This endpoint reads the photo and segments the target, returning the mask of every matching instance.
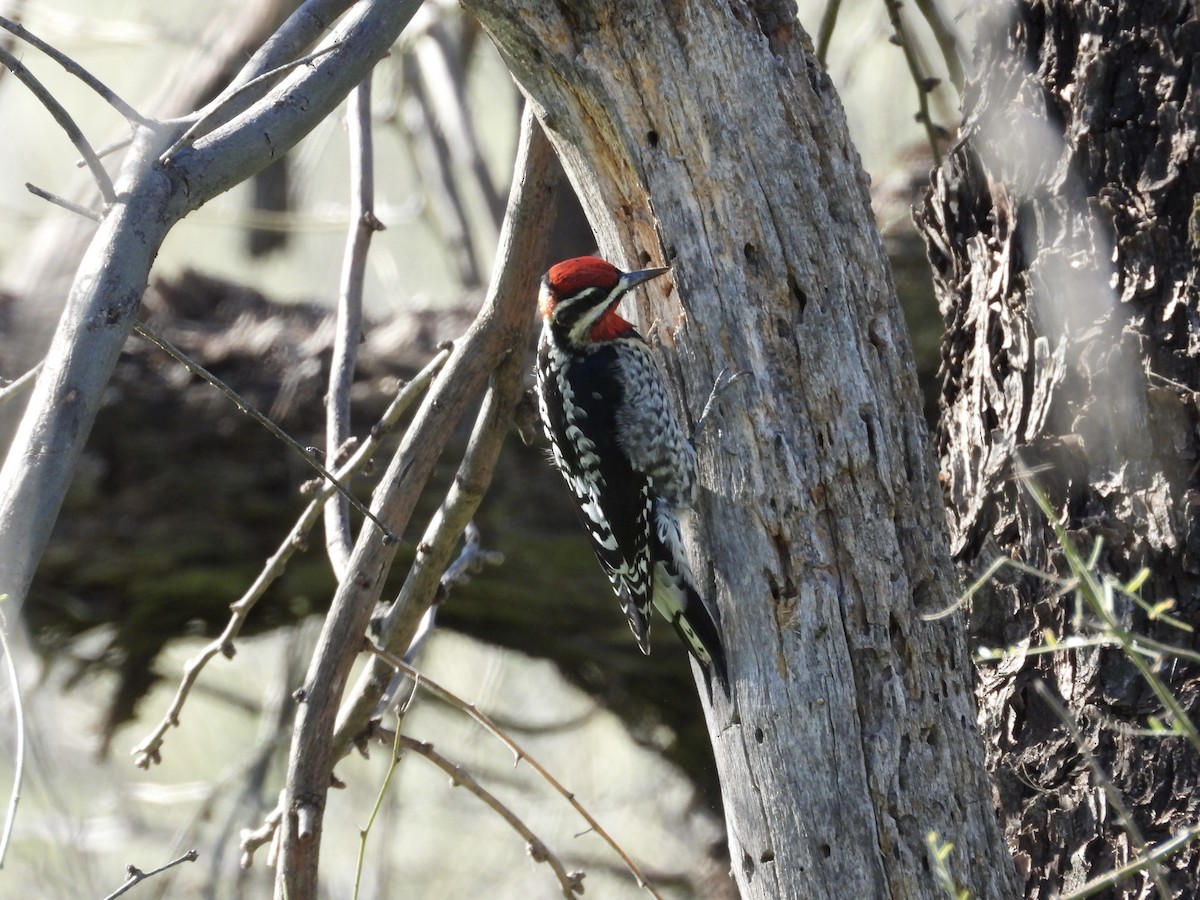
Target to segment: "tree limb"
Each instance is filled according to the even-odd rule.
[[[155,127],[155,121],[141,114],[106,85],[71,58],[29,31],[24,26],[5,17],[0,16],[0,27],[43,52],[70,73],[80,80],[129,121],[147,127]]]
[[[126,882],[115,891],[106,896],[105,900],[112,900],[128,892],[131,888],[144,881],[184,862],[194,862],[198,857],[197,851],[193,849],[175,859],[148,872],[144,872],[132,864],[127,867],[128,875]]]
[[[184,704],[201,671],[219,653],[231,658],[234,652],[233,644],[250,612],[267,589],[283,572],[292,555],[300,549],[326,503],[337,492],[333,482],[323,480],[320,489],[254,582],[230,608],[231,616],[224,630],[186,663],[180,685],[165,714],[153,731],[131,751],[139,769],[161,761],[160,750],[166,734],[171,727],[177,727]],[[337,471],[337,479],[347,479],[367,463],[385,436],[429,384],[448,358],[450,352],[443,350],[400,391],[380,421],[358,445],[353,455]]]
[[[532,141],[523,142],[512,196],[491,285],[480,315],[454,353],[409,429],[376,494],[374,507],[396,532],[401,534],[439,453],[467,403],[472,400],[498,361],[508,354],[524,352],[532,324],[533,304],[542,265],[512,265],[514,260],[544,259],[548,236],[543,224],[549,187],[547,171],[528,169]],[[341,582],[332,603],[305,683],[294,729],[287,781],[280,864],[276,876],[276,897],[303,900],[315,896],[319,847],[325,800],[334,759],[332,739],[337,703],[394,556],[394,547],[385,547],[371,528],[362,528],[351,561],[351,576]]]
[[[180,151],[169,166],[156,161],[175,133],[138,128],[120,180],[119,200],[111,206],[84,255],[41,373],[0,474],[0,581],[20,607],[49,536],[106,385],[129,330],[148,279],[150,267],[165,236],[181,217],[265,166],[320,122],[386,53],[419,4],[418,0],[361,0],[331,33],[327,43],[343,45],[271,90],[257,105],[189,148]]]
[[[71,116],[47,88],[16,57],[0,48],[0,63],[9,69],[34,95],[64,130],[85,161],[95,180],[106,205],[113,203],[116,199],[112,180],[100,161],[95,151]]]
[[[326,453],[331,465],[337,466],[350,432],[350,394],[361,336],[364,279],[371,236],[382,227],[374,213],[374,185],[371,125],[371,79],[369,75],[350,95],[347,111],[348,136],[350,147],[350,222],[339,289],[334,345],[326,401]],[[348,499],[336,495],[326,504],[324,518],[327,552],[337,578],[345,577],[352,542]]]
[[[477,797],[499,815],[526,841],[529,854],[535,862],[545,862],[551,867],[559,881],[563,897],[571,900],[583,892],[583,872],[568,873],[561,862],[518,816],[493,794],[485,788],[466,770],[438,753],[430,743],[421,742],[402,734],[395,737],[400,746],[421,756],[449,775],[453,786],[464,788]]]

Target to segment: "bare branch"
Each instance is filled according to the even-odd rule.
[[[360,512],[379,527],[387,541],[398,542],[398,537],[380,520],[324,465],[306,448],[288,434],[269,418],[260,412],[228,385],[173,345],[143,322],[134,322],[134,330],[157,346],[189,370],[232,400],[239,409],[298,454],[304,461],[325,479]]]
[[[461,710],[505,744],[513,754],[517,763],[524,761],[557,792],[566,799],[592,830],[610,846],[637,880],[638,886],[660,900],[660,896],[632,859],[578,800],[573,792],[569,791],[534,758],[492,719],[473,704],[467,702],[394,655],[368,642],[367,649],[378,658],[397,671],[405,674],[414,681],[418,688],[424,688],[451,705]]]
[[[87,164],[107,205],[112,204],[116,198],[112,181],[90,144],[70,115],[45,86],[15,56],[0,48],[0,63],[7,67],[18,79],[24,83],[64,130]]]
[[[13,784],[2,833],[0,833],[0,870],[3,867],[15,823],[24,771],[25,741],[26,735],[23,706],[18,675],[10,646],[7,639],[7,619],[0,611],[0,648],[5,658],[5,668],[8,676],[13,698],[15,747]],[[7,598],[7,594],[0,594],[0,602]]]
[[[348,135],[350,147],[351,214],[339,291],[335,336],[326,402],[326,453],[334,466],[350,432],[350,395],[361,336],[364,277],[371,236],[382,227],[374,213],[374,183],[371,120],[371,79],[369,75],[349,96],[347,113]],[[352,544],[348,501],[334,496],[326,505],[324,518],[327,552],[337,578],[344,578]]]
[[[435,601],[441,599],[444,574],[454,555],[456,544],[476,511],[492,475],[494,465],[511,420],[512,410],[521,391],[525,366],[520,354],[515,354],[499,371],[479,413],[465,454],[450,488],[418,544],[417,554],[398,596],[379,623],[378,640],[388,651],[399,655],[411,652],[418,642],[417,633],[432,625],[428,616]],[[364,669],[340,712],[333,737],[335,758],[340,757],[359,736],[376,710],[382,696],[392,687],[393,673],[378,660],[372,660]]]
[[[531,160],[545,160],[550,152],[541,135],[526,127],[523,132],[514,186],[492,283],[480,314],[454,353],[423,404],[376,492],[375,507],[395,531],[402,531],[410,519],[415,503],[457,421],[500,359],[514,353],[523,353],[530,336],[537,285],[548,244],[545,216],[557,177],[549,164],[531,165]],[[351,561],[351,577],[343,579],[333,600],[304,685],[304,701],[298,709],[289,764],[281,863],[276,880],[276,897],[303,900],[315,896],[323,808],[334,760],[332,738],[339,699],[394,556],[394,548],[384,545],[365,527],[360,533]]]
[[[184,862],[194,862],[198,857],[198,852],[193,849],[164,865],[147,872],[142,871],[132,864],[127,867],[127,881],[115,891],[107,896],[104,900],[112,900],[124,894],[137,884]]]
[[[182,709],[200,673],[210,660],[219,654],[232,657],[235,651],[233,643],[250,612],[269,586],[281,575],[292,555],[303,546],[306,537],[316,522],[325,503],[337,491],[331,482],[324,482],[317,494],[251,586],[230,608],[231,617],[222,633],[206,645],[186,663],[180,685],[167,711],[151,733],[131,751],[139,768],[147,768],[153,763],[161,762],[160,750],[166,733],[172,727],[177,727]],[[360,442],[356,451],[337,473],[339,478],[346,479],[363,467],[399,419],[430,383],[449,357],[449,351],[443,350],[399,392],[378,424],[372,428],[367,438]]]
[[[238,92],[247,106],[258,98],[241,93],[241,89],[249,82],[299,56],[311,47],[325,32],[329,31],[355,0],[305,0],[263,44],[247,62],[223,94],[214,101],[224,106],[230,94]]]
[[[918,57],[917,50],[904,22],[900,0],[883,0],[894,31],[893,40],[902,50],[914,83],[917,89],[919,109],[917,117],[925,129],[934,162],[938,162],[941,157],[939,145],[940,127],[932,121],[928,95],[938,81],[927,76]]]
[[[26,181],[25,187],[32,194],[71,212],[96,222],[101,221],[102,215],[88,207],[46,190]]]
[[[303,57],[281,65],[260,75],[229,93],[224,93],[202,110],[196,119],[183,133],[160,157],[160,163],[168,164],[179,149],[189,144],[205,131],[206,126],[215,124],[222,113],[229,113],[234,102],[244,94],[251,94],[258,88],[299,67],[311,64],[320,58],[338,49],[339,45],[335,43],[308,54]]]
[[[452,485],[418,545],[418,551],[401,591],[382,622],[379,640],[391,652],[402,655],[412,643],[418,627],[436,595],[440,579],[453,556],[455,544],[475,512],[489,482],[498,450],[520,394],[524,371],[523,353],[518,352],[501,366],[476,421],[468,447]],[[546,250],[527,238],[520,239],[511,220],[533,211],[522,211],[518,190],[526,178],[558,178],[548,142],[528,108],[522,122],[521,140],[524,153],[520,177],[515,179],[509,215],[514,236],[498,253],[498,270],[508,273],[540,271]],[[344,755],[362,732],[391,681],[392,672],[374,660],[364,670],[340,711],[333,739],[334,759]],[[540,216],[523,226],[548,235],[554,224],[546,216],[555,207],[551,198],[544,198]],[[549,190],[558,190],[557,182]]]
[[[453,786],[465,788],[501,816],[526,842],[529,855],[536,862],[545,862],[551,867],[559,881],[563,896],[569,900],[583,893],[583,872],[568,873],[562,863],[519,817],[494,795],[485,788],[466,770],[435,751],[432,744],[421,742],[400,733],[394,737],[400,746],[421,756],[449,775]],[[387,734],[381,730],[381,738]]]
[[[174,163],[186,177],[204,186],[205,198],[227,190],[288,150],[319,121],[331,113],[347,94],[344,79],[354,77],[357,85],[383,56],[420,5],[421,0],[362,0],[353,4],[319,49],[331,48],[318,65],[298,67],[248,109],[174,154]],[[340,78],[330,78],[330,71],[340,73]]]
[[[15,607],[23,602],[59,511],[76,464],[145,289],[152,262],[168,232],[181,217],[270,163],[323,120],[384,55],[419,5],[419,0],[359,0],[334,28],[326,43],[338,46],[310,68],[301,68],[270,89],[254,107],[179,153],[168,168],[156,164],[169,135],[136,125],[134,144],[123,162],[121,199],[108,210],[81,261],[41,374],[0,472],[0,580],[10,592]],[[286,38],[262,58],[271,60],[278,46],[290,47],[296,35],[318,33],[292,16],[285,25]],[[312,2],[304,7],[343,10],[347,4]]]
[[[13,381],[0,387],[0,407],[16,398],[25,390],[32,386],[43,364],[40,362],[25,373]]]
[[[89,87],[125,118],[129,121],[147,127],[155,127],[158,123],[142,115],[103,83],[74,60],[27,30],[24,26],[0,15],[0,27],[40,50]]]

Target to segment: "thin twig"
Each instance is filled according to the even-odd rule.
[[[154,127],[158,124],[154,120],[144,116],[73,59],[30,32],[22,25],[0,15],[0,27],[40,50],[89,87],[125,118],[130,121],[149,128]]]
[[[6,813],[3,831],[0,835],[0,870],[3,867],[15,823],[23,778],[26,734],[19,680],[11,648],[7,640],[7,620],[0,611],[0,649],[4,653],[7,671],[12,691],[15,723],[15,747],[13,786]],[[7,593],[0,596],[0,603],[6,598]]]
[[[32,386],[43,365],[42,361],[37,363],[27,372],[8,384],[0,388],[0,407],[16,398],[25,390]]]
[[[208,124],[235,99],[244,94],[253,90],[260,85],[290,71],[313,62],[323,56],[335,51],[342,45],[338,42],[319,49],[300,58],[274,68],[245,83],[227,95],[223,95],[214,100],[170,147],[160,155],[159,160],[164,165],[170,162],[171,158],[178,150],[194,141]]]
[[[1043,679],[1036,679],[1033,686],[1044,703],[1049,707],[1067,731],[1078,751],[1107,797],[1109,805],[1115,810],[1123,828],[1139,854],[1146,850],[1147,843],[1125,803],[1123,797],[1101,765],[1095,754],[1090,751],[1073,717],[1051,692]],[[1147,863],[1160,896],[1164,898],[1172,896],[1164,880],[1164,873],[1155,860]]]
[[[70,115],[45,86],[16,57],[0,48],[0,63],[7,67],[16,77],[24,83],[64,130],[87,164],[107,205],[116,201],[115,190],[111,179],[88,141]]]
[[[952,28],[948,25],[936,0],[913,0],[928,24],[941,51],[951,80],[958,92],[962,92],[964,85],[964,72],[959,54],[957,38]]]
[[[130,146],[133,141],[133,137],[129,136],[114,141],[97,149],[96,153],[99,158],[102,158],[113,153]],[[75,160],[76,168],[81,168],[86,166],[86,161],[82,159]]]
[[[1119,643],[1126,657],[1133,665],[1170,715],[1174,725],[1196,750],[1200,750],[1200,731],[1180,702],[1153,669],[1134,648],[1135,640],[1129,631],[1119,623],[1112,613],[1110,604],[1105,603],[1106,586],[1100,582],[1056,516],[1047,495],[1022,466],[1018,474],[1023,485],[1035,500],[1053,531],[1066,561],[1077,583],[1077,591],[1089,609],[1103,624],[1103,632]]]
[[[396,771],[401,757],[400,750],[401,745],[400,736],[400,728],[397,727],[394,734],[391,756],[388,767],[365,826],[360,831],[360,840],[355,872],[354,885],[352,900],[358,900],[360,891],[361,879],[366,856],[366,846],[369,835],[380,812],[389,787]]]
[[[143,322],[135,321],[132,327],[136,332],[152,342],[186,368],[232,400],[239,409],[296,452],[311,467],[332,484],[335,490],[347,498],[351,505],[379,528],[383,534],[385,542],[397,543],[400,539],[346,487],[339,478],[330,471],[307,449],[254,407],[223,381],[181,351]]]
[[[516,763],[525,762],[556,791],[565,798],[596,834],[608,844],[621,859],[641,888],[660,900],[661,897],[632,859],[575,797],[574,793],[569,791],[488,716],[472,704],[467,702],[394,655],[367,641],[367,650],[395,669],[409,676],[419,687],[427,690],[468,715],[503,743],[514,755]]]
[[[362,328],[363,292],[368,251],[372,235],[382,227],[374,213],[373,151],[371,125],[371,75],[349,95],[347,121],[350,150],[350,183],[351,213],[339,290],[335,335],[326,401],[326,453],[334,464],[350,434],[350,397]],[[335,495],[326,505],[324,518],[327,554],[339,581],[347,570],[352,544],[349,502]]]
[[[264,818],[263,822],[257,829],[242,829],[239,846],[242,852],[240,859],[240,867],[245,870],[252,867],[254,854],[259,847],[265,844],[275,844],[278,833],[278,828],[283,815],[283,799],[281,794],[279,802]],[[274,865],[273,851],[267,864]]]
[[[449,250],[459,283],[468,289],[480,285],[483,278],[474,234],[469,221],[457,178],[452,170],[450,146],[436,119],[435,108],[424,83],[424,77],[416,59],[411,55],[405,55],[402,60],[405,100],[402,108],[404,128],[407,132],[433,225],[441,234],[442,240]]]
[[[827,0],[825,9],[819,24],[816,48],[816,57],[823,65],[827,63],[827,55],[833,32],[835,28],[841,5],[841,0]]]
[[[179,725],[179,717],[188,696],[200,673],[210,660],[218,654],[233,656],[233,643],[250,612],[269,586],[281,575],[292,555],[303,546],[305,538],[318,519],[325,502],[336,490],[331,483],[325,482],[254,582],[241,598],[230,606],[231,617],[222,633],[204,647],[185,664],[180,684],[170,706],[154,730],[131,751],[139,769],[161,761],[160,751],[166,731]],[[426,388],[449,357],[449,350],[443,350],[399,392],[380,421],[358,446],[354,454],[337,473],[343,478],[349,477],[366,463],[399,419]]]
[[[194,862],[198,857],[198,852],[193,849],[162,866],[145,873],[131,864],[127,868],[127,881],[115,891],[107,896],[104,900],[112,900],[124,894],[137,884],[184,862]]]
[[[568,873],[562,863],[520,818],[493,794],[481,785],[470,773],[437,752],[430,743],[421,742],[400,733],[394,738],[400,746],[421,756],[449,775],[453,786],[464,787],[501,816],[526,842],[528,854],[536,862],[545,862],[551,867],[559,881],[563,897],[571,900],[583,892],[583,872]],[[380,737],[387,736],[386,730],[380,728]]]
[[[463,548],[455,559],[446,569],[439,582],[439,599],[449,592],[450,588],[468,583],[472,575],[478,573],[487,565],[495,566],[504,564],[504,554],[497,551],[490,551],[483,548],[479,529],[472,520],[468,522],[463,532],[464,539]]]
[[[26,182],[25,187],[32,194],[71,212],[98,223],[102,220],[102,215],[89,207],[80,204],[30,183]]]
[[[1194,825],[1178,832],[1167,840],[1155,845],[1147,852],[1128,864],[1098,877],[1069,893],[1061,895],[1061,900],[1082,900],[1114,885],[1121,880],[1165,859],[1194,839],[1200,836],[1200,825]],[[1161,894],[1164,898],[1170,894]]]
[[[883,0],[894,31],[894,40],[901,48],[918,93],[919,112],[917,117],[925,129],[935,164],[940,161],[940,155],[938,128],[932,121],[928,99],[928,95],[937,82],[929,79],[923,71],[916,49],[904,23],[899,0]]]

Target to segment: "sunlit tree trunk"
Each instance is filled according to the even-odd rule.
[[[644,333],[659,345],[682,407],[694,416],[722,367],[754,373],[725,394],[718,417],[698,438],[706,493],[691,531],[699,576],[720,604],[734,683],[730,701],[718,693],[706,707],[724,792],[734,874],[745,897],[934,897],[941,893],[928,867],[926,834],[933,830],[956,845],[950,863],[956,880],[982,898],[1013,893],[1012,869],[995,820],[978,737],[961,621],[924,622],[919,614],[950,605],[953,593],[940,497],[922,420],[907,337],[868,202],[866,182],[833,87],[811,54],[791,3],[659,4],[628,0],[616,3],[467,3],[494,39],[556,146],[606,255],[625,267],[670,264],[675,270],[666,290],[652,290],[639,311]]]

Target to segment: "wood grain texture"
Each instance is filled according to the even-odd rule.
[[[658,343],[684,409],[696,414],[718,370],[726,365],[755,375],[726,395],[718,420],[699,437],[705,493],[691,531],[699,576],[720,602],[734,685],[732,706],[719,697],[708,711],[724,791],[735,875],[744,897],[937,896],[926,866],[925,835],[930,829],[955,842],[954,875],[978,896],[1009,896],[1012,870],[991,810],[960,622],[923,623],[917,613],[949,604],[952,584],[941,505],[920,413],[907,336],[868,203],[866,183],[833,87],[807,50],[807,39],[786,3],[546,3],[466,4],[493,37],[546,127],[608,257],[625,266],[673,264],[673,286],[651,286],[639,310],[642,330]]]

